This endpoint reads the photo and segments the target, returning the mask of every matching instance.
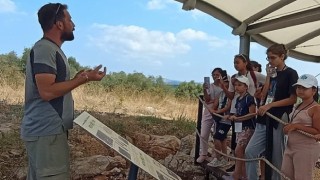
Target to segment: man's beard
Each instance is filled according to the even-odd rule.
[[[74,40],[74,35],[72,31],[70,32],[63,32],[61,36],[61,40],[64,41],[70,41]]]

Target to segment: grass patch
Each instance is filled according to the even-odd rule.
[[[193,133],[197,124],[194,121],[181,116],[180,118],[172,120],[167,120],[151,116],[146,116],[144,117],[137,117],[137,121],[140,128],[145,130],[146,131],[150,134],[163,135],[173,135],[179,138],[181,138]]]
[[[27,163],[26,156],[26,152],[25,150],[23,141],[20,139],[20,135],[18,131],[15,131],[15,132],[8,134],[7,133],[4,137],[0,138],[0,175],[1,179],[6,180],[10,180],[14,179],[14,177],[20,169],[21,167],[25,167]]]

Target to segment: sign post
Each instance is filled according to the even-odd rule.
[[[84,112],[78,116],[74,121],[78,125],[83,128],[91,134],[96,138],[119,153],[124,157],[130,161],[131,161],[131,165],[129,175],[129,180],[135,180],[137,177],[138,169],[141,168],[155,178],[159,180],[181,180],[181,178],[173,172],[148,155],[125,139],[108,127],[102,123],[97,119],[88,113]]]

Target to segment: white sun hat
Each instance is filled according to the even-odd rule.
[[[250,84],[250,83],[248,78],[242,75],[243,76],[239,76],[235,78],[238,80],[238,81],[247,85],[248,88]]]
[[[297,82],[298,83],[296,83],[292,86],[300,85],[306,88],[317,87],[318,87],[318,82],[316,78],[315,77],[315,76],[309,74],[305,74],[301,76],[300,77]]]

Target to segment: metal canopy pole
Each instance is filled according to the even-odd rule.
[[[266,157],[271,163],[272,153],[272,142],[271,144],[269,143],[273,141],[269,138],[272,137],[272,127],[269,122],[270,121],[267,121],[267,125],[266,134],[267,134],[266,139]],[[250,52],[250,41],[251,37],[250,36],[245,34],[246,35],[239,36],[240,38],[240,42],[239,53],[241,53],[247,55],[249,58]],[[265,180],[271,180],[271,175],[272,171],[271,167],[267,166],[265,166]]]
[[[250,50],[250,39],[251,39],[249,35],[245,34],[246,35],[242,35],[238,36],[240,37],[240,43],[239,52],[240,54],[244,54],[248,56],[249,58]]]

